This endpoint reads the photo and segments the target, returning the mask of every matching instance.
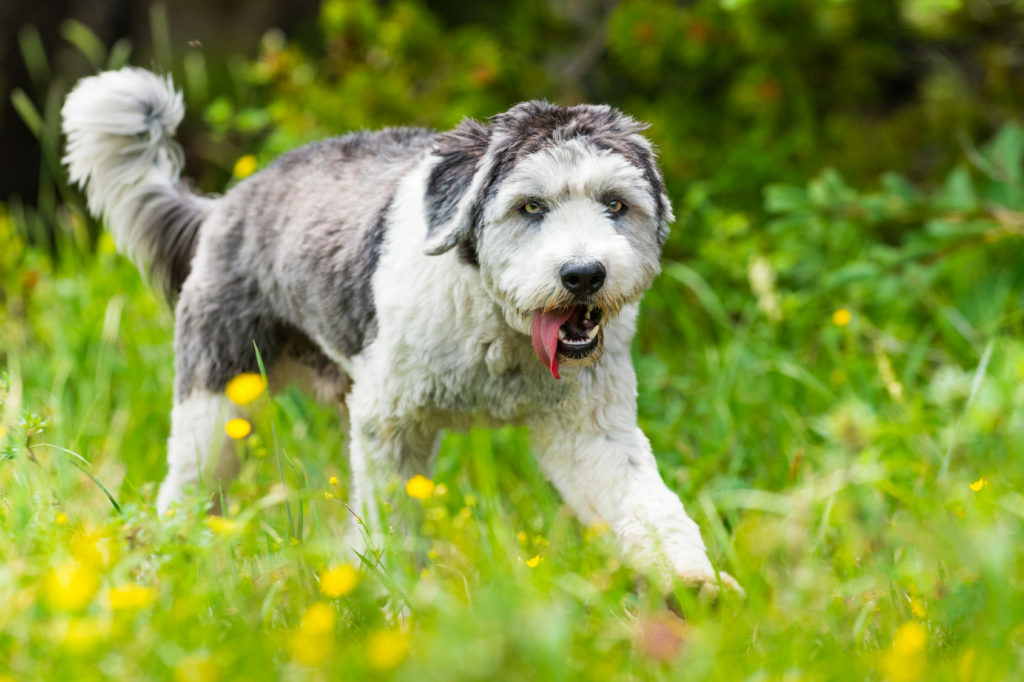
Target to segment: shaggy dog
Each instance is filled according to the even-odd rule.
[[[484,123],[468,120],[447,133],[406,127],[352,134],[295,149],[220,197],[197,196],[179,179],[183,153],[172,137],[183,116],[183,100],[169,79],[128,67],[86,78],[70,94],[62,110],[70,178],[86,190],[90,211],[106,220],[117,244],[175,305],[176,376],[167,472],[156,502],[161,514],[201,481],[226,485],[238,467],[222,429],[234,410],[223,389],[239,373],[259,371],[255,344],[273,388],[294,380],[348,410],[353,507],[371,530],[379,527],[378,500],[392,480],[430,473],[442,430],[480,422],[528,425],[541,468],[583,523],[606,522],[629,560],[712,592],[736,581],[712,568],[697,526],[659,476],[651,448],[636,422],[636,379],[629,352],[641,296],[655,277],[673,213],[643,124],[607,106],[558,107],[544,102],[524,102]]]

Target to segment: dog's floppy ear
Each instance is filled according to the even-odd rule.
[[[488,126],[470,119],[465,119],[454,130],[438,135],[433,153],[439,159],[430,172],[426,190],[425,203],[428,229],[426,254],[439,255],[451,249],[471,233],[491,164],[486,161],[492,131]]]

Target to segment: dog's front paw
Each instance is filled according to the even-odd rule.
[[[737,595],[741,598],[745,598],[745,591],[739,583],[727,572],[721,571],[717,573],[709,567],[696,570],[691,569],[677,572],[677,577],[682,583],[695,589],[702,600],[713,601],[719,597],[722,588]]]

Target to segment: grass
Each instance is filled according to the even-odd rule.
[[[684,621],[620,559],[600,527],[585,528],[573,519],[540,473],[518,428],[447,435],[428,497],[406,500],[415,526],[411,543],[392,537],[378,556],[361,561],[340,544],[347,518],[343,435],[332,412],[292,392],[255,403],[253,436],[238,445],[246,460],[223,520],[206,518],[199,502],[159,520],[154,511],[155,483],[161,479],[172,387],[171,314],[105,239],[94,258],[66,246],[55,265],[19,241],[8,217],[0,234],[21,255],[0,277],[5,306],[0,316],[0,449],[0,674],[16,680],[484,679],[1017,680],[1024,672],[1024,500],[1021,461],[1024,445],[1024,343],[1013,267],[1000,244],[959,251],[931,267],[916,289],[886,278],[841,289],[774,286],[779,315],[749,290],[711,286],[698,265],[670,261],[645,303],[636,351],[641,421],[658,455],[663,475],[701,526],[715,562],[745,585],[748,596],[706,605],[682,588],[672,594]],[[885,286],[904,288],[879,304]]]

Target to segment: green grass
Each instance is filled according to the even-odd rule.
[[[838,286],[805,286],[793,271],[774,285],[779,315],[765,313],[742,281],[698,264],[669,263],[646,301],[635,353],[640,382],[640,413],[667,480],[701,526],[715,562],[745,585],[748,596],[705,605],[681,588],[672,595],[685,622],[621,560],[600,528],[585,528],[572,518],[531,459],[522,429],[448,434],[433,479],[446,493],[412,501],[413,538],[392,537],[379,556],[362,565],[340,542],[348,518],[343,437],[332,412],[290,391],[254,410],[255,436],[244,444],[245,469],[229,493],[228,523],[207,522],[199,503],[157,520],[152,502],[163,464],[172,386],[171,313],[105,241],[94,258],[67,248],[56,266],[18,241],[9,219],[0,233],[20,255],[2,275],[0,425],[0,672],[18,680],[484,679],[1017,680],[1024,672],[1024,474],[1024,356],[1016,263],[1003,243],[961,250],[924,268]],[[351,593],[333,598],[321,590],[324,571],[346,561],[359,568],[359,583]],[[836,325],[833,312],[849,308],[850,323]]]

